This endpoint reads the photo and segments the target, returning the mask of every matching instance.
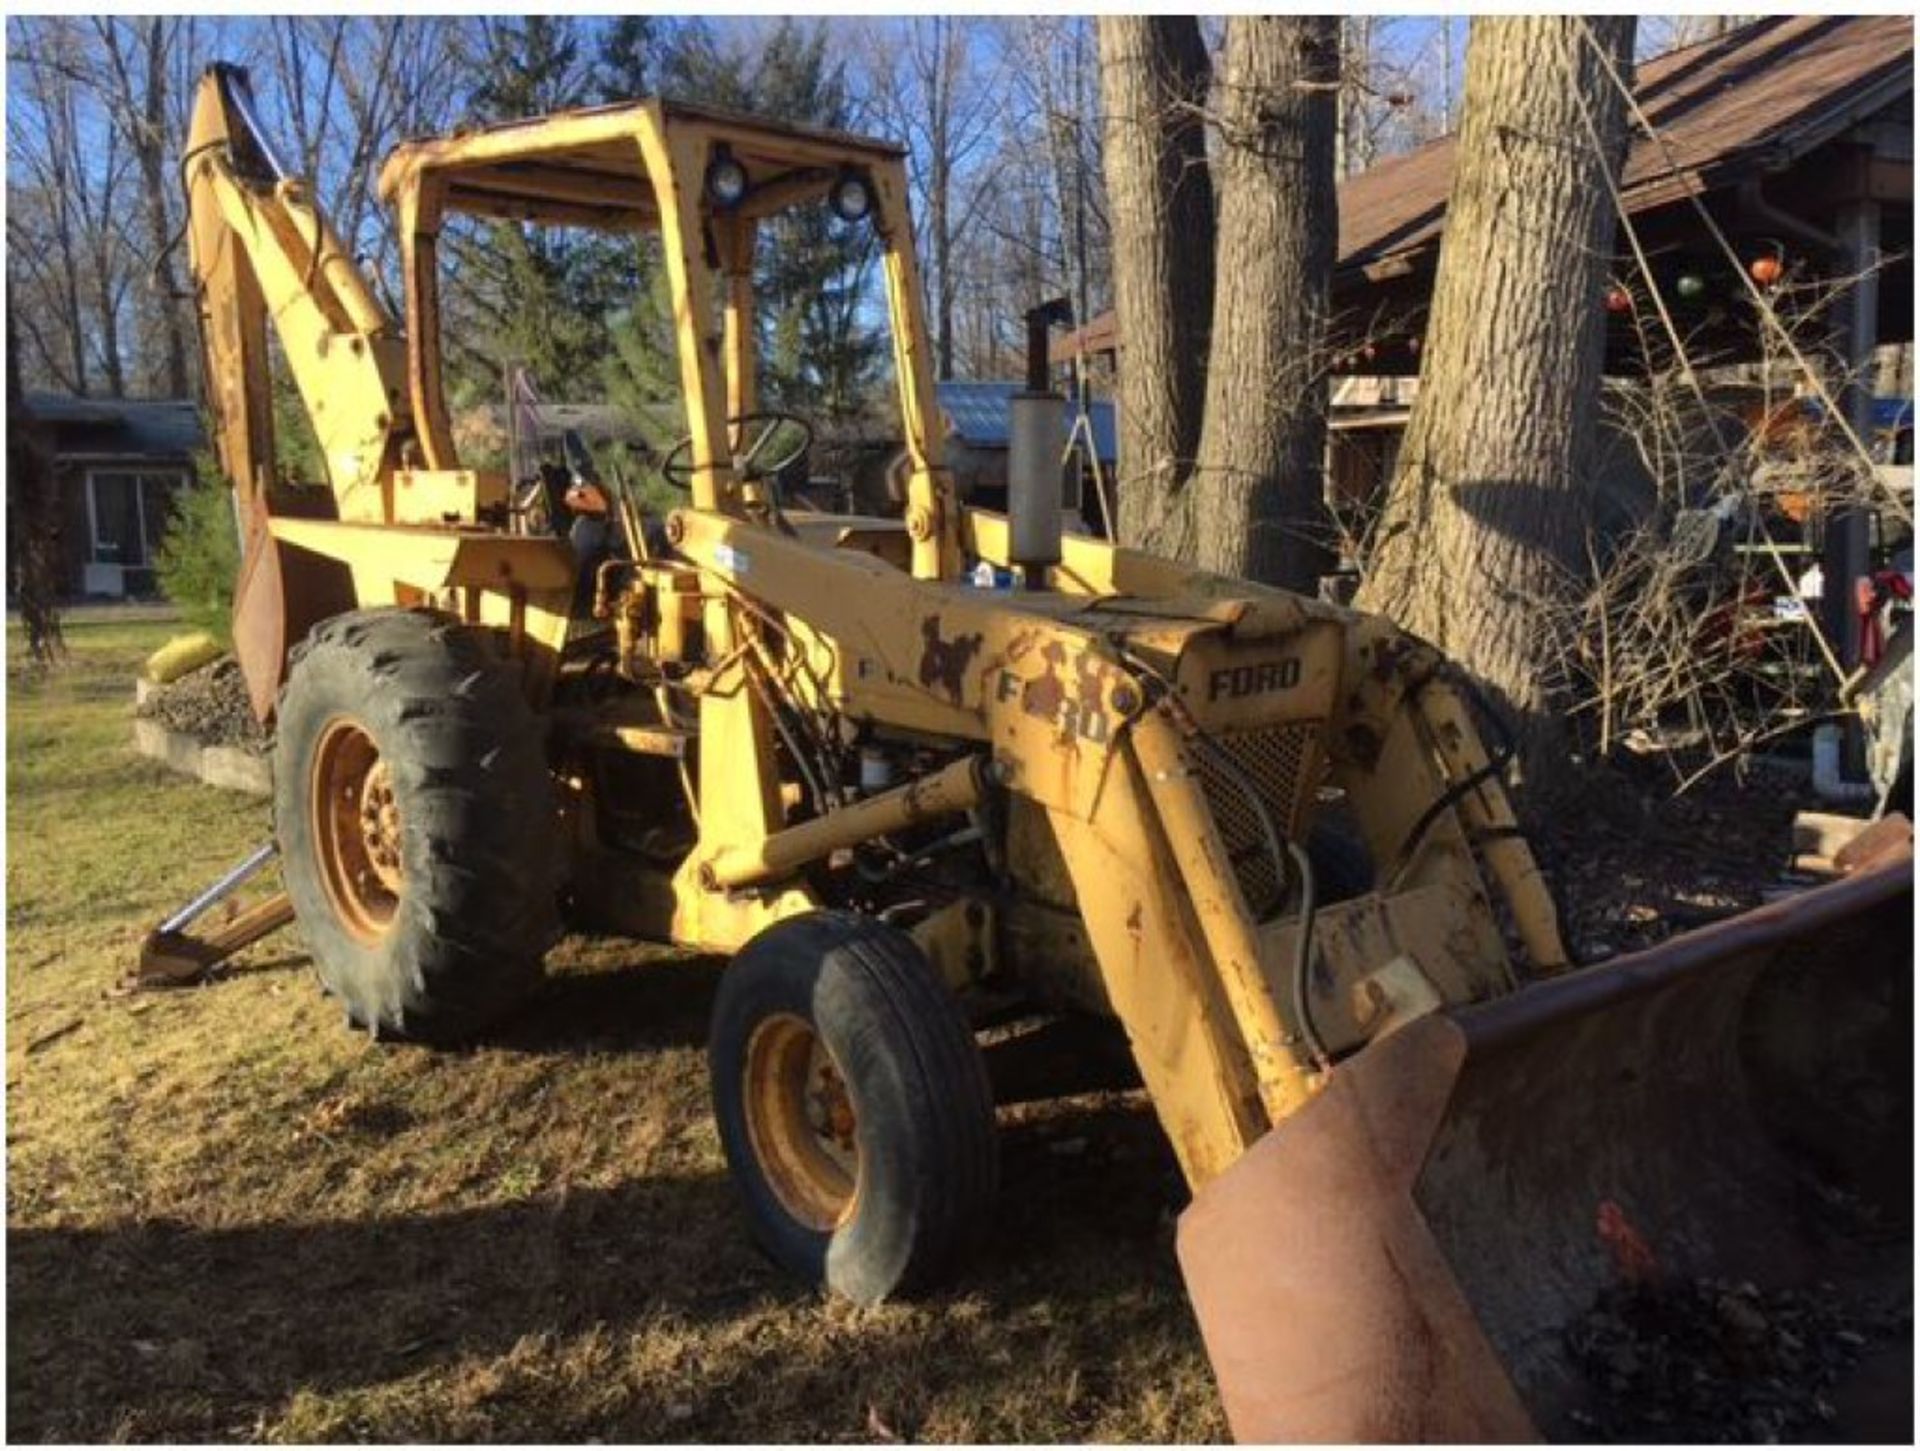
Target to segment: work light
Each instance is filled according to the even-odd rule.
[[[716,148],[706,170],[704,184],[710,202],[723,209],[730,209],[739,205],[748,191],[749,182],[745,168],[724,145]]]
[[[853,223],[865,219],[872,210],[872,192],[866,178],[857,171],[848,170],[842,172],[835,180],[828,194],[828,203],[835,215],[845,222]]]

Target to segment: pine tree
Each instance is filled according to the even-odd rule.
[[[844,419],[858,414],[884,371],[886,341],[865,319],[863,305],[877,261],[877,243],[870,224],[842,224],[822,205],[795,208],[761,226],[755,262],[762,398],[768,407],[789,407],[817,419]],[[776,120],[847,130],[855,118],[844,62],[830,57],[826,26],[784,19],[756,46],[722,38],[704,20],[687,21],[663,40],[658,84],[662,93]],[[657,302],[637,307],[623,352],[660,330],[642,314],[657,311]]]
[[[616,18],[601,31],[594,65],[594,88],[601,103],[616,103],[638,99],[648,93],[654,82],[654,71],[663,34],[659,18],[651,15],[625,15]]]
[[[613,346],[607,318],[627,302],[633,285],[632,246],[622,240],[572,228],[503,222],[480,225],[477,244],[461,247],[459,278],[474,328],[464,331],[462,355],[482,363],[482,377],[469,375],[457,391],[466,396],[498,396],[500,380],[515,366],[526,368],[543,396],[572,399],[596,391]],[[570,17],[534,15],[522,18],[490,17],[480,22],[474,69],[482,78],[468,100],[473,119],[485,123],[539,115],[593,103],[600,98],[600,78],[585,56],[581,26]]]

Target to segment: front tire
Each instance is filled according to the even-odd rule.
[[[713,1099],[722,1145],[756,1237],[776,1262],[805,1280],[863,1305],[928,1288],[949,1268],[988,1213],[998,1180],[998,1147],[991,1095],[981,1054],[957,1002],[910,937],[888,925],[847,912],[815,912],[776,923],[749,942],[725,972],[716,1001],[709,1046]]]
[[[296,653],[278,708],[274,767],[276,827],[285,883],[324,987],[341,1001],[351,1022],[378,1035],[447,1043],[468,1036],[516,1006],[539,982],[543,954],[555,933],[558,833],[539,723],[514,680],[473,631],[425,611],[381,610],[341,615],[319,624]]]

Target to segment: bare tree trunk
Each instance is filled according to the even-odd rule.
[[[1550,779],[1558,750],[1559,652],[1554,642],[1581,522],[1604,344],[1603,284],[1616,223],[1607,186],[1625,151],[1624,100],[1609,77],[1607,60],[1625,73],[1631,65],[1633,18],[1513,17],[1476,18],[1470,35],[1462,123],[1416,401],[1359,601],[1435,643],[1496,689],[1519,720],[1531,777]]]
[[[13,595],[21,613],[30,661],[45,667],[56,663],[66,655],[57,605],[60,588],[60,510],[52,454],[42,426],[25,407],[13,314],[8,312],[5,335],[6,365],[8,568]]]
[[[1337,234],[1334,159],[1340,44],[1338,20],[1322,17],[1239,15],[1229,21],[1219,112],[1220,143],[1213,165],[1220,201],[1215,267],[1218,278],[1198,469],[1189,491],[1194,496],[1195,563],[1212,570],[1312,593],[1325,563],[1327,531],[1322,497],[1327,389],[1324,337]]]
[[[170,100],[168,88],[168,21],[156,18],[146,22],[150,30],[145,38],[148,74],[141,143],[137,153],[146,190],[148,232],[154,258],[150,273],[160,319],[164,350],[164,386],[168,397],[187,398],[190,394],[187,333],[172,250],[168,182]],[[172,24],[176,31],[185,23],[176,19]]]
[[[177,35],[190,21],[164,17],[127,18],[99,17],[92,21],[108,61],[110,75],[103,78],[102,95],[116,115],[133,154],[140,176],[146,240],[149,251],[146,280],[154,293],[152,314],[156,323],[158,356],[144,359],[166,397],[185,398],[189,393],[189,346],[171,245],[173,238],[171,198],[178,179],[171,176],[177,137],[173,134],[168,59]],[[133,31],[130,40],[123,35],[123,26]]]
[[[932,132],[934,143],[929,182],[931,239],[933,248],[936,377],[943,381],[954,377],[954,329],[953,240],[950,213],[950,169],[946,110],[936,93]]]
[[[1208,340],[1214,305],[1214,191],[1207,166],[1203,112],[1211,66],[1194,16],[1112,15],[1098,19],[1107,185],[1116,220],[1112,244],[1116,319],[1127,349],[1119,380],[1122,474],[1119,484],[1119,527],[1122,543],[1184,557],[1192,551],[1193,524],[1186,485],[1199,450]]]

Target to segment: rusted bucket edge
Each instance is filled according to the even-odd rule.
[[[1531,1033],[1547,1022],[1657,991],[1705,963],[1742,955],[1810,934],[1834,922],[1869,910],[1913,892],[1912,839],[1887,849],[1848,876],[1674,937],[1656,946],[1556,978],[1543,979],[1515,993],[1486,1003],[1449,1009],[1446,1014],[1466,1036],[1470,1051],[1483,1051],[1513,1037]]]

